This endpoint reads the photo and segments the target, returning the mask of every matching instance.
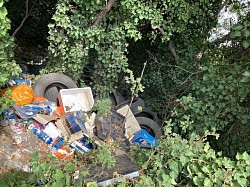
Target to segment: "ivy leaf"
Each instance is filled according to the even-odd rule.
[[[176,179],[177,178],[179,174],[177,172],[173,171],[172,171],[168,174],[170,175],[172,179]]]
[[[207,153],[209,149],[210,145],[209,147],[209,143],[206,143],[205,147],[204,145],[204,151]]]
[[[231,32],[230,37],[232,38],[241,37],[241,32],[239,30],[235,30],[237,31]]]
[[[207,166],[203,166],[202,169],[202,171],[206,173],[210,173],[211,172]]]
[[[64,178],[64,175],[61,169],[56,169],[55,177],[56,181],[59,181]]]
[[[88,182],[87,185],[87,187],[97,187],[97,185],[98,187],[97,182]]]
[[[239,153],[237,153],[236,158],[238,160],[244,159],[243,158],[243,156]]]
[[[184,165],[189,162],[189,158],[187,156],[183,155],[181,155],[180,158],[181,163]]]
[[[85,176],[90,175],[88,171],[83,171],[82,170],[81,175]]]
[[[36,175],[35,175],[32,173],[28,175],[28,182],[33,184],[34,183],[38,181]]]
[[[7,14],[7,9],[4,7],[0,7],[0,19],[5,19],[5,18]]]
[[[245,30],[244,32],[244,36],[247,37],[249,37],[250,35],[250,31],[249,30]]]
[[[240,178],[236,181],[243,187],[249,186],[248,185],[248,180],[244,178]]]
[[[0,77],[0,83],[4,83],[8,81],[8,77],[7,79],[8,75],[6,74],[1,74]]]
[[[180,169],[179,167],[179,163],[175,161],[173,161],[169,163],[169,165],[170,169],[171,169],[177,173],[179,173]]]
[[[243,42],[243,46],[245,49],[249,47],[250,45],[250,41],[248,40],[244,40]]]
[[[235,30],[239,30],[243,29],[243,26],[239,24],[240,25],[237,25],[233,26],[234,31]]]
[[[213,181],[212,183],[211,179],[207,178],[204,180],[204,187],[209,187],[213,186]]]
[[[250,71],[246,71],[242,74],[245,76],[250,78]]]
[[[73,171],[74,169],[74,165],[71,163],[67,163],[66,165],[65,163],[64,170],[67,171]]]
[[[201,177],[195,176],[193,179],[194,183],[198,186],[204,186],[203,183],[203,181]]]

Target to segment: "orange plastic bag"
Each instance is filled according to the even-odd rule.
[[[33,102],[33,103],[38,102],[44,102],[49,101],[47,99],[41,96],[36,96],[38,97],[34,97]]]
[[[21,106],[28,104],[30,104],[32,103],[34,98],[34,94],[33,89],[25,84],[21,84],[23,85],[15,85],[11,87],[10,86],[11,92],[11,97],[16,103],[16,105]],[[2,95],[4,95],[6,91],[6,89],[2,91]]]

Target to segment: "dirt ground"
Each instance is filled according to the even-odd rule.
[[[29,167],[28,166],[30,159],[30,153],[38,151],[40,155],[44,155],[45,156],[47,155],[49,151],[48,146],[37,138],[33,133],[32,131],[23,132],[22,134],[17,134],[8,126],[4,127],[0,126],[0,175],[7,172],[11,172],[11,170],[18,170],[29,171]]]

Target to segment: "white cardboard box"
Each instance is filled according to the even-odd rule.
[[[91,89],[90,87],[86,87],[84,88],[65,89],[61,89],[58,97],[60,105],[63,109],[65,113],[70,112],[78,111],[80,110],[84,111],[88,111],[92,108],[94,104],[94,100]]]

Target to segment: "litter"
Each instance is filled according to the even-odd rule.
[[[34,96],[33,89],[29,86],[28,86],[24,83],[20,85],[15,85],[8,88],[11,90],[11,97],[16,103],[16,105],[21,106],[28,104],[31,104],[33,102]],[[4,97],[6,93],[7,89],[3,89],[1,92],[2,97]]]
[[[25,102],[21,101],[8,110],[5,110],[2,114],[1,125],[3,129],[9,126],[13,134],[15,145],[29,144],[32,143],[32,149],[21,149],[23,150],[11,153],[11,148],[0,148],[14,157],[20,158],[24,150],[29,153],[39,149],[37,144],[42,144],[46,151],[46,153],[50,153],[58,159],[69,160],[73,158],[75,150],[80,154],[84,154],[99,146],[105,145],[108,142],[117,142],[120,146],[122,154],[129,151],[131,147],[136,143],[147,146],[157,146],[157,140],[141,128],[129,106],[126,105],[117,110],[112,109],[110,115],[99,116],[94,112],[90,112],[94,104],[94,99],[90,87],[84,88],[62,89],[58,93],[59,108],[56,103],[49,101],[43,97],[35,97],[30,92],[26,92],[29,97],[29,102],[23,95]],[[133,178],[139,175],[138,166],[133,163],[126,154],[116,156],[117,163],[114,170],[107,170],[107,176],[97,178],[98,186],[108,185],[112,183],[121,181],[123,177]],[[28,171],[27,162],[19,164],[17,169]],[[96,165],[93,170],[90,169],[90,176],[94,175],[98,169]],[[18,86],[24,86],[26,90],[33,89],[24,83]],[[114,171],[122,175],[113,179]],[[12,80],[17,84],[25,80],[21,79]],[[36,139],[33,143],[24,138],[32,137],[32,141]],[[15,162],[12,166],[17,166]],[[90,180],[89,176],[86,180]],[[4,158],[7,160],[11,158]]]
[[[141,129],[132,136],[131,139],[133,143],[137,143],[142,146],[151,146],[156,147],[158,143],[157,144],[157,140],[153,137],[146,131],[143,129]]]
[[[61,89],[58,97],[60,105],[63,109],[63,111],[64,113],[77,111],[81,110],[86,112],[90,110],[92,108],[94,104],[94,100],[90,86],[85,88],[81,88],[67,89]]]

